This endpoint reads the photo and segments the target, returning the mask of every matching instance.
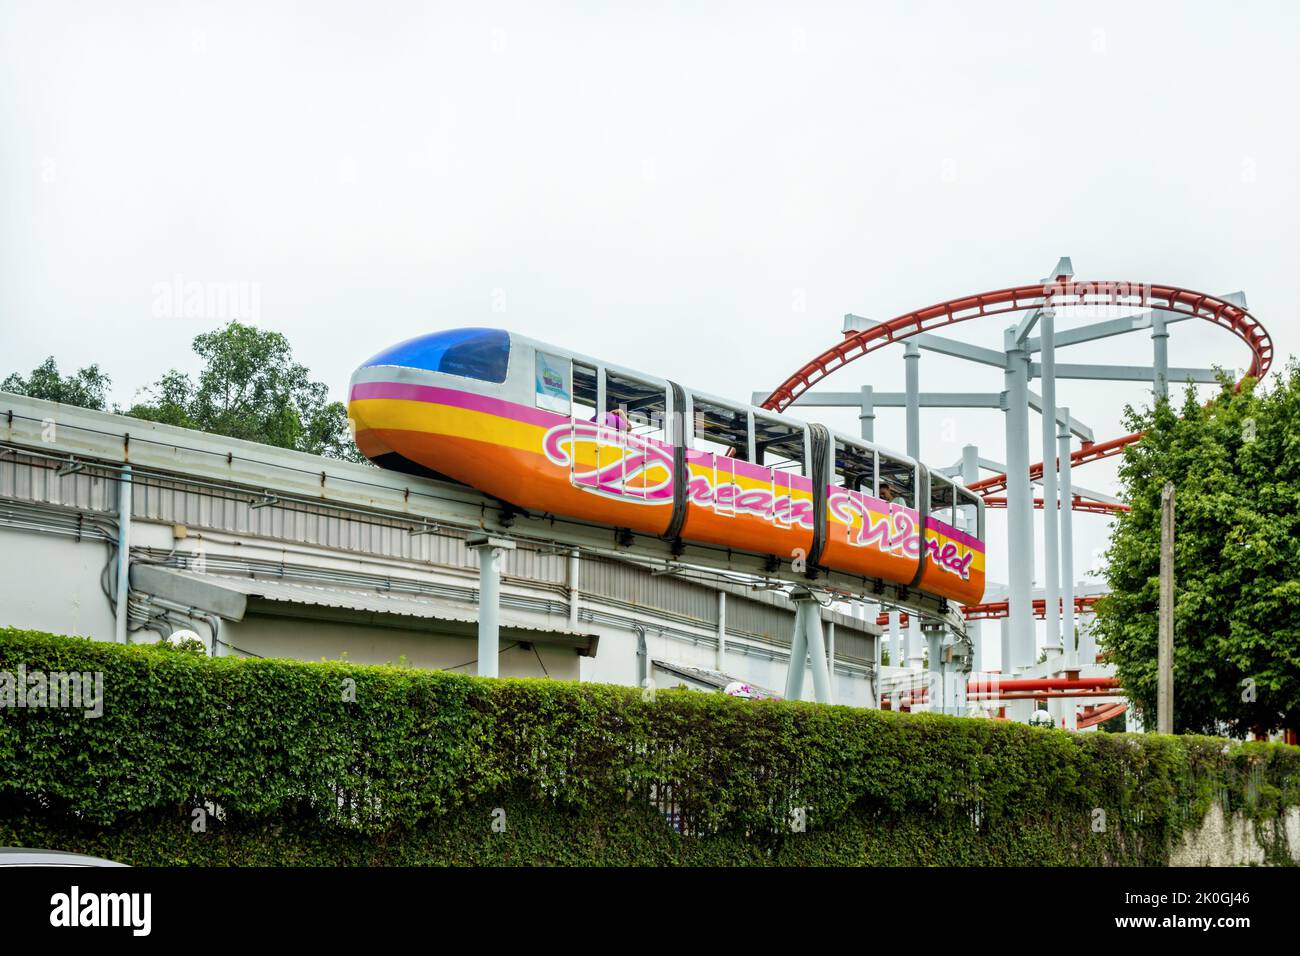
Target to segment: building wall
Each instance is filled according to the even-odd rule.
[[[106,544],[96,541],[79,542],[72,537],[26,533],[0,529],[0,625],[112,640],[114,635],[114,613],[100,585],[101,574],[112,553]]]

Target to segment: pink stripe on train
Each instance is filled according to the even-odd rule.
[[[381,399],[415,401],[438,404],[491,414],[542,427],[550,427],[568,418],[540,409],[536,409],[499,399],[463,391],[419,384],[388,382],[367,382],[353,385],[349,400]]]

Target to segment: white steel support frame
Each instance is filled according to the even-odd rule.
[[[798,700],[802,698],[805,666],[811,665],[816,702],[829,704],[833,703],[825,643],[824,643],[819,601],[814,595],[804,589],[796,589],[790,597],[795,605],[795,613],[785,691],[785,699]]]
[[[1170,371],[1168,365],[1168,347],[1169,331],[1163,314],[1154,312],[1151,319],[1151,335],[1153,347],[1153,393],[1157,399],[1168,397],[1168,382]]]
[[[1072,519],[1072,491],[1071,484],[1070,435],[1068,429],[1060,428],[1057,435],[1060,473],[1059,504],[1060,512],[1060,541],[1062,600],[1061,632],[1064,643],[1063,669],[1067,672],[1067,676],[1077,676],[1079,668],[1079,657],[1075,641]],[[1072,731],[1077,730],[1078,706],[1074,701],[1064,700],[1064,729]]]
[[[1057,438],[1060,475],[1059,499],[1060,513],[1060,541],[1062,597],[1062,635],[1064,642],[1065,670],[1076,670],[1079,665],[1079,654],[1075,644],[1074,573],[1073,566],[1071,440],[1069,430],[1059,426]],[[1067,416],[1069,409],[1063,409]]]
[[[945,671],[941,658],[941,649],[943,641],[943,633],[936,628],[924,628],[922,632],[926,645],[928,658],[927,681],[927,699],[929,708],[932,712],[947,713],[947,706]]]
[[[906,444],[905,449],[908,455],[918,460],[920,456],[920,399],[919,376],[920,345],[908,340],[904,347],[906,408]]]
[[[909,340],[904,347],[905,381],[905,452],[914,459],[920,461],[920,398],[919,375],[920,345]],[[917,615],[909,615],[906,639],[908,646],[908,666],[919,671],[923,664],[923,640]],[[920,487],[915,489],[916,499],[914,503],[918,511],[927,504],[920,501]]]
[[[1009,585],[1008,606],[1010,660],[1003,659],[1003,671],[1009,673],[1032,666],[1036,660],[1032,600],[1032,577],[1034,542],[1032,488],[1029,476],[1029,415],[1028,398],[1029,354],[1017,336],[1018,330],[1013,327],[1006,330],[1004,344],[1006,354],[1004,406],[1007,455],[1007,500]]]
[[[861,387],[860,398],[860,434],[863,440],[874,443],[875,402],[872,385],[865,385]]]
[[[1060,588],[1057,491],[1057,430],[1052,412],[1056,411],[1055,338],[1054,309],[1042,309],[1040,324],[1042,377],[1041,381],[1042,409],[1041,422],[1043,474],[1042,481],[1044,506],[1043,511],[1045,628],[1045,640],[1048,657],[1060,654],[1062,649],[1059,594]]]
[[[477,535],[467,539],[467,546],[478,554],[480,567],[477,672],[479,676],[499,677],[499,655],[500,563],[502,554],[517,547],[513,540],[487,535]]]
[[[862,436],[865,440],[874,441],[874,422],[877,408],[907,408],[907,392],[878,392],[865,385],[860,392],[816,392],[801,396],[794,404],[804,407],[833,407],[856,408],[863,423]],[[920,391],[917,403],[919,408],[966,409],[1002,409],[1001,393],[935,392]],[[1081,440],[1090,442],[1095,440],[1093,430],[1082,422],[1071,419],[1069,423],[1073,434]],[[1030,389],[1027,396],[1031,410],[1042,412],[1042,397]],[[754,392],[751,400],[760,404],[768,395],[764,392]],[[1195,372],[1195,380],[1202,376],[1201,370],[1189,370]],[[1147,377],[1148,370],[1142,369],[1143,379]],[[1039,365],[1033,364],[1030,369],[1037,369]],[[1058,369],[1057,378],[1062,378]]]
[[[976,445],[967,445],[962,448],[961,471],[960,477],[963,485],[969,486],[979,479],[979,451]],[[967,634],[972,643],[973,652],[972,667],[977,674],[984,670],[986,656],[983,646],[981,621],[967,621]],[[965,530],[973,535],[977,529],[973,525],[978,522],[978,509],[966,507],[968,526]]]
[[[1011,642],[1010,617],[1004,617],[999,622],[1000,658],[1000,673],[1010,673],[1011,649]]]

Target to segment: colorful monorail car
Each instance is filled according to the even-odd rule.
[[[803,561],[813,576],[819,567],[899,584],[963,603],[979,603],[984,591],[984,505],[977,496],[905,455],[779,413],[737,403],[497,329],[463,328],[423,335],[381,352],[361,366],[352,377],[348,409],[359,450],[379,466],[460,481],[526,511],[552,514],[665,538]]]

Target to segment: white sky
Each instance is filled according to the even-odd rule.
[[[1296,305],[1300,5],[1292,3],[930,4],[546,4],[336,4],[141,3],[102,5],[2,0],[0,13],[0,376],[55,355],[64,371],[97,361],[114,377],[113,399],[124,404],[168,367],[196,368],[188,342],[223,317],[156,316],[156,286],[177,280],[257,291],[257,324],[285,332],[301,360],[341,398],[353,367],[383,346],[442,326],[498,325],[738,399],[772,385],[836,338],[846,311],[882,319],[954,296],[1040,280],[1061,255],[1071,255],[1079,277],[1164,282],[1213,293],[1244,289],[1283,358],[1297,351]],[[933,412],[923,413],[922,459],[949,465],[967,442],[1004,459],[1000,414]],[[1103,439],[1119,433],[1122,404],[1145,400],[1142,386],[1062,383],[1060,398]],[[1171,344],[1174,365],[1244,367],[1247,352],[1224,331],[1180,323]],[[926,355],[921,385],[932,390],[999,391],[1001,373]],[[827,389],[902,388],[902,354],[879,353],[831,377]],[[1150,340],[1141,334],[1062,352],[1061,361],[1150,361]],[[1075,520],[1080,570],[1106,545],[1106,519],[1081,514]],[[953,330],[954,336],[998,348],[1003,319]],[[903,446],[902,411],[881,413],[876,437]],[[1005,580],[1002,515],[991,526],[991,573]],[[1079,470],[1078,482],[1113,490],[1112,463]],[[854,414],[820,416],[852,432]]]

